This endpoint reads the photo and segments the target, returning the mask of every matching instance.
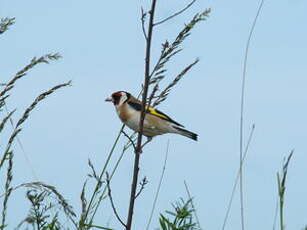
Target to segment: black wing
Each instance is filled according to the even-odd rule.
[[[150,107],[147,111],[147,113],[151,113],[150,114],[163,119],[172,123],[173,123],[178,126],[183,127],[184,127],[184,126],[175,121],[169,117],[169,116],[162,112],[157,109],[156,109],[152,107]],[[129,101],[127,103],[133,108],[138,111],[141,111],[142,107],[142,105],[141,104]]]

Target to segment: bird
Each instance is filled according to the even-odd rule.
[[[150,106],[146,108],[146,112],[143,125],[143,129],[142,134],[147,137],[149,142],[154,136],[170,133],[179,134],[186,137],[190,138],[193,140],[197,141],[199,135],[185,129],[184,130],[184,126],[170,118],[169,116],[155,108]],[[106,98],[105,101],[114,103],[115,108],[117,113],[121,121],[130,128],[135,131],[139,133],[139,123],[141,115],[142,106],[142,102],[134,97],[129,93],[125,91],[118,91],[113,93],[110,97]]]

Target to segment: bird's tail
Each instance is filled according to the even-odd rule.
[[[196,141],[197,141],[198,137],[198,134],[194,133],[182,128],[176,126],[172,126],[178,131],[177,133],[192,139]]]

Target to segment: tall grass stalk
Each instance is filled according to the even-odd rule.
[[[294,152],[294,150],[292,150],[287,158],[284,163],[282,169],[281,173],[278,172],[277,175],[278,192],[279,202],[279,208],[280,226],[280,230],[285,230],[284,219],[284,201],[286,186],[286,181],[287,177],[288,169],[289,164]]]
[[[84,214],[81,215],[81,218],[79,222],[79,226],[82,230],[82,226],[86,225],[91,226],[92,222],[93,219],[97,211],[98,210],[94,207],[98,205],[99,206],[102,199],[102,196],[99,197],[98,201],[99,202],[95,204],[95,199],[98,195],[101,184],[102,178],[106,171],[106,169],[114,152],[115,148],[117,145],[121,135],[123,128],[124,130],[124,125],[122,125],[121,129],[120,129],[116,138],[112,146],[105,163],[104,164],[98,180],[96,184],[94,189],[87,207]],[[88,223],[87,221],[89,213],[94,209],[95,211],[91,217],[91,221]]]
[[[111,181],[115,173],[118,168],[119,164],[121,161],[125,152],[131,147],[131,144],[129,140],[124,146],[121,153],[112,170],[110,175],[109,180]],[[98,209],[100,206],[101,202],[103,199],[106,193],[107,189],[106,185],[103,190],[98,199],[97,204],[96,204],[92,215],[91,216],[89,223],[92,224],[95,216],[97,213]],[[131,136],[130,136],[131,138],[133,137]]]
[[[15,139],[18,134],[22,129],[21,127],[23,123],[27,120],[32,110],[36,107],[39,102],[43,100],[49,95],[53,93],[57,90],[63,87],[71,85],[71,84],[70,80],[69,82],[57,85],[46,91],[40,94],[33,102],[25,111],[22,116],[18,121],[9,139],[5,150],[0,162],[0,171],[5,161],[9,155],[9,153],[11,149],[11,147]]]
[[[60,205],[67,216],[71,217],[72,222],[75,223],[73,219],[75,216],[71,206],[67,203],[63,196],[52,186],[40,182],[24,183],[14,187],[12,186],[13,176],[13,164],[14,160],[13,145],[16,139],[21,146],[21,144],[18,135],[22,130],[24,124],[28,119],[34,109],[48,96],[52,94],[59,89],[70,85],[70,81],[66,83],[59,84],[40,94],[26,109],[15,125],[13,121],[13,116],[16,109],[10,112],[6,103],[10,95],[9,94],[19,80],[26,76],[29,70],[30,70],[40,63],[49,63],[50,60],[58,60],[61,56],[57,53],[53,54],[48,54],[37,58],[33,58],[30,63],[25,66],[20,70],[10,79],[5,83],[1,83],[0,98],[0,111],[2,112],[6,110],[6,114],[0,124],[0,133],[1,133],[9,120],[13,128],[13,130],[8,138],[6,146],[0,158],[0,171],[4,169],[5,163],[7,163],[7,168],[6,179],[4,187],[5,193],[0,196],[3,200],[0,230],[8,227],[13,228],[6,223],[6,218],[9,208],[9,199],[12,193],[17,189],[23,187],[31,188],[32,190],[39,187],[45,189],[44,194],[48,194],[48,196],[52,193],[56,195],[57,199],[57,206]],[[15,18],[3,18],[0,23],[0,34],[4,33],[9,27],[15,23]],[[16,227],[19,228],[22,223],[26,222],[30,223],[30,219],[25,220]],[[53,223],[57,223],[57,214],[52,221]],[[42,226],[38,224],[37,226],[40,230]],[[43,212],[48,208],[40,210]],[[51,203],[50,205],[47,207],[51,207]]]
[[[245,92],[245,88],[246,74],[248,57],[250,44],[251,40],[257,21],[259,15],[261,11],[264,1],[265,0],[261,0],[261,2],[258,8],[257,13],[255,17],[248,37],[246,46],[244,59],[243,68],[242,81],[241,92],[241,96],[240,117],[240,160],[239,164],[240,170],[240,204],[241,224],[241,229],[243,230],[245,229],[244,218],[244,202],[243,181],[243,151],[243,146],[244,140],[243,142],[244,132],[243,128],[244,126],[244,112]]]
[[[7,143],[7,145],[0,162],[0,171],[3,166],[4,162],[8,160],[9,164],[8,164],[6,180],[5,188],[5,192],[3,204],[2,215],[2,222],[1,226],[2,230],[5,226],[5,224],[7,209],[7,203],[12,191],[11,183],[13,178],[13,172],[12,174],[13,166],[13,152],[11,149],[11,147],[14,141],[19,133],[22,129],[22,125],[28,118],[30,114],[35,108],[38,104],[39,102],[43,100],[49,95],[53,93],[57,90],[63,87],[70,85],[70,82],[66,83],[65,83],[57,85],[46,91],[40,94],[31,104],[25,111],[22,116],[18,121]],[[11,113],[5,118],[6,120],[11,117],[12,113]]]
[[[275,230],[276,228],[278,214],[279,204],[278,199],[276,202],[274,215],[273,224],[273,228],[271,229]]]
[[[11,18],[7,17],[5,18],[1,18],[0,23],[0,34],[1,34],[8,30],[10,26],[14,24],[15,22],[15,18]]]
[[[188,196],[189,200],[191,200],[191,206],[193,210],[193,211],[196,221],[198,228],[200,230],[202,229],[200,223],[196,210],[194,204],[193,199],[189,190],[189,188],[186,181],[184,181],[185,188]]]
[[[13,178],[12,170],[13,168],[13,151],[10,151],[9,153],[9,157],[8,161],[9,163],[7,169],[6,181],[5,186],[5,193],[3,202],[2,215],[2,219],[0,227],[0,229],[4,229],[4,228],[6,225],[6,217],[8,206],[8,201],[12,191],[11,183]]]
[[[232,204],[236,189],[239,181],[240,175],[240,169],[239,167],[236,177],[231,194],[229,202],[227,208],[226,214],[223,222],[222,229],[223,230],[225,229],[226,225],[230,212],[230,211]],[[246,157],[249,149],[254,132],[255,128],[255,124],[254,123],[250,132],[247,144],[245,148],[244,154],[243,157],[242,164],[244,164],[245,160]]]
[[[149,229],[152,219],[158,198],[162,184],[162,183],[164,176],[166,168],[167,161],[169,152],[169,139],[167,143],[167,147],[166,149],[164,161],[161,174],[160,177],[157,189],[155,195],[151,210],[149,219],[148,220],[147,227],[146,225],[146,230],[150,230]]]

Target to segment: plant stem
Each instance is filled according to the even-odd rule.
[[[284,213],[283,210],[284,205],[283,200],[283,196],[280,196],[280,229],[283,230],[284,230],[284,226],[283,213]]]
[[[243,230],[245,229],[244,224],[244,199],[243,194],[244,196],[243,189],[243,140],[244,132],[243,128],[244,124],[244,112],[245,92],[245,86],[246,76],[247,64],[249,49],[250,43],[256,23],[264,2],[264,0],[261,0],[260,4],[258,8],[257,13],[254,19],[248,38],[246,46],[245,53],[243,68],[242,80],[241,93],[241,97],[240,118],[240,171],[240,201],[241,222],[241,229]]]
[[[100,186],[100,181],[101,181],[103,176],[110,161],[112,155],[118,142],[124,128],[124,125],[123,125],[120,130],[115,140],[105,163],[99,177],[99,180],[96,185],[87,208],[86,213],[84,217],[84,221],[86,222],[86,220],[94,202],[94,200],[98,193]],[[90,224],[92,222],[95,214],[96,214],[97,208],[95,208],[95,210],[91,218]],[[102,199],[101,197],[100,197],[97,202],[96,207],[98,207],[99,206]]]
[[[142,151],[142,137],[143,125],[145,116],[147,93],[148,95],[148,89],[150,78],[150,58],[151,44],[153,28],[153,22],[156,4],[156,0],[152,0],[152,4],[151,6],[149,22],[148,27],[148,32],[146,42],[145,64],[145,68],[144,85],[142,99],[142,108],[140,121],[139,126],[139,130],[135,155],[133,174],[130,197],[130,201],[129,205],[127,222],[126,226],[126,230],[131,230],[132,220],[134,208],[136,191],[137,185],[139,168],[140,154]]]

